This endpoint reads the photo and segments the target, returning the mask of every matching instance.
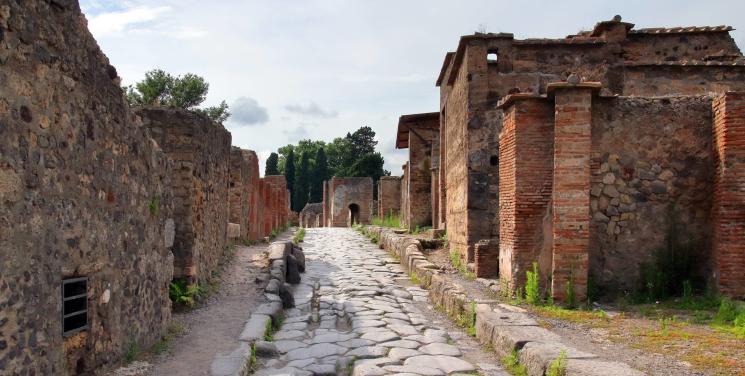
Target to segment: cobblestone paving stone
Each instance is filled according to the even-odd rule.
[[[308,266],[301,283],[294,287],[296,307],[287,311],[283,325],[273,338],[280,354],[278,358],[267,360],[256,375],[333,375],[350,373],[354,375],[455,375],[459,374],[508,375],[495,365],[496,360],[489,358],[490,363],[469,362],[467,352],[481,352],[481,360],[486,356],[469,337],[470,346],[461,346],[459,342],[467,336],[437,325],[431,318],[432,312],[421,312],[427,309],[427,291],[416,286],[406,286],[400,282],[407,279],[402,267],[382,250],[351,229],[343,228],[308,229],[303,246]]]

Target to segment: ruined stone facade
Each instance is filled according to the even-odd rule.
[[[384,218],[389,215],[398,216],[401,208],[401,178],[394,176],[382,176],[378,182],[378,209],[377,216],[380,218]]]
[[[323,203],[307,203],[303,210],[299,214],[299,226],[306,228],[323,227],[322,216],[323,218]]]
[[[174,194],[174,213],[176,221],[176,239],[173,250],[174,256],[174,278],[186,278],[188,281],[208,280],[227,250],[227,229],[229,209],[228,196],[229,166],[231,158],[231,135],[223,126],[213,122],[204,115],[177,108],[150,107],[137,110],[145,126],[149,128],[155,141],[162,147],[174,164],[172,185]]]
[[[437,82],[441,95],[437,155],[432,147],[430,159],[440,161],[431,173],[431,209],[434,227],[446,227],[451,250],[459,252],[480,277],[502,277],[512,289],[524,286],[525,272],[538,262],[543,284],[558,301],[565,297],[567,284],[572,285],[578,298],[585,297],[589,277],[606,292],[630,289],[639,278],[641,265],[652,262],[657,251],[671,242],[692,250],[696,263],[695,277],[717,284],[721,292],[742,297],[745,286],[745,250],[738,245],[745,244],[743,197],[735,187],[742,187],[739,159],[745,138],[739,130],[742,115],[738,91],[745,90],[745,60],[729,34],[729,26],[661,29],[635,29],[618,18],[597,24],[593,30],[562,38],[517,40],[510,34],[478,34],[462,37],[456,52],[447,53]],[[402,207],[412,195],[402,192]]]
[[[23,1],[1,3],[0,10],[0,192],[0,373],[10,375],[58,375],[86,373],[102,364],[117,360],[133,340],[146,347],[158,340],[170,317],[168,286],[172,276],[173,213],[170,162],[125,103],[115,68],[111,66],[86,28],[84,18],[76,2]],[[84,278],[76,304],[63,305],[63,281],[73,278]],[[62,318],[64,311],[87,309],[87,313]],[[78,328],[64,334],[64,326]]]
[[[373,182],[371,177],[334,177],[324,183],[323,217],[326,222],[324,227],[348,227],[354,224],[370,224],[375,209],[373,205]]]
[[[233,146],[230,153],[228,202],[229,200],[229,222],[239,225],[239,240],[248,240],[248,228],[250,204],[250,186],[251,182],[250,175],[249,151]]]
[[[403,210],[402,221],[405,226],[412,229],[419,227],[432,226],[433,211],[432,202],[432,168],[431,157],[433,141],[438,138],[439,128],[439,112],[421,114],[403,115],[399,120],[396,144],[397,149],[407,148],[409,152],[409,157],[404,176],[407,180],[405,184],[407,191],[402,194],[406,197],[404,205],[407,206]]]

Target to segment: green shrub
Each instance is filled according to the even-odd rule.
[[[722,324],[727,324],[734,323],[738,316],[738,308],[735,302],[728,298],[722,298],[719,309],[717,314],[715,318],[715,322]]]
[[[573,281],[573,276],[571,273],[569,279],[566,283],[566,299],[565,303],[568,308],[575,308],[576,306],[576,298]]]
[[[398,215],[395,215],[390,211],[384,218],[374,217],[371,222],[373,225],[392,228],[402,228],[402,224]]]
[[[539,276],[537,263],[533,262],[533,271],[526,271],[526,275],[525,298],[527,303],[533,305],[538,305],[541,301],[539,281]]]
[[[512,350],[511,354],[501,359],[502,362],[506,369],[511,375],[520,376],[527,376],[527,370],[525,366],[519,363],[518,355],[517,350]]]
[[[148,206],[148,208],[151,215],[154,216],[158,214],[159,212],[160,205],[159,204],[159,199],[156,197],[149,199]]]
[[[196,283],[194,284],[187,284],[185,280],[181,279],[177,279],[170,283],[169,288],[169,297],[173,304],[188,307],[193,307],[197,301],[206,295],[206,289],[201,285]]]

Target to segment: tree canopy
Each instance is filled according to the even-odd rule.
[[[320,140],[301,139],[296,145],[290,144],[279,148],[277,153],[271,153],[278,156],[278,172],[285,175],[291,192],[292,204],[292,210],[301,211],[307,202],[321,202],[323,198],[323,181],[327,180],[333,176],[346,177],[372,177],[375,185],[381,176],[387,176],[391,173],[383,169],[384,160],[381,154],[375,151],[378,142],[375,139],[375,133],[370,127],[364,126],[354,132],[334,139],[330,144]],[[372,191],[377,197],[377,189]],[[288,168],[292,169],[292,173],[288,173]]]
[[[264,176],[275,175],[279,175],[280,173],[278,167],[278,154],[276,153],[271,153],[269,157],[267,159],[265,167],[265,172]]]
[[[145,73],[145,78],[135,84],[124,88],[127,100],[132,105],[173,106],[201,113],[218,123],[224,122],[230,116],[228,104],[224,100],[217,106],[202,108],[198,107],[205,101],[209,90],[209,85],[203,77],[190,73],[180,76],[174,76],[160,69],[154,69]]]

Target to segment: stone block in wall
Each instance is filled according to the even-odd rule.
[[[495,240],[484,240],[477,242],[474,248],[474,271],[477,278],[496,278],[499,274],[499,242]]]

